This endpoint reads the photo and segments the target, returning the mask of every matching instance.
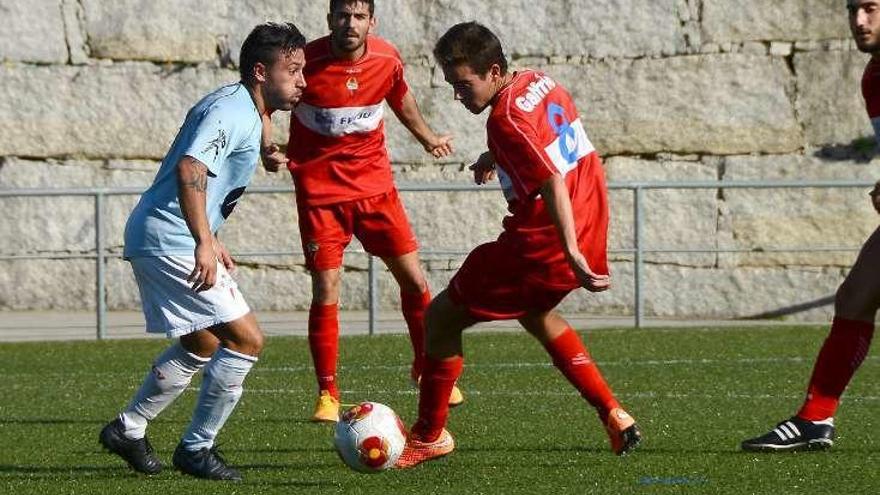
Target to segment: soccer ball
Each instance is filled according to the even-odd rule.
[[[344,412],[335,428],[334,443],[336,450],[346,465],[358,472],[373,473],[393,467],[402,452],[406,441],[406,429],[396,413],[390,408],[382,404],[373,402],[363,402]]]

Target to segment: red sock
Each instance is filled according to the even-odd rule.
[[[425,313],[431,301],[431,295],[429,290],[419,294],[415,294],[401,291],[401,300],[402,312],[407,325],[414,356],[411,371],[412,378],[415,380],[421,375],[424,364],[425,317]]]
[[[620,406],[611,391],[578,335],[573,329],[567,328],[563,333],[545,347],[553,360],[554,364],[587,401],[596,409],[603,424],[607,421],[607,417],[611,410]]]
[[[874,323],[850,320],[835,317],[830,331],[817,358],[808,387],[807,398],[798,414],[800,418],[813,421],[819,421],[834,416],[841,396],[855,372],[866,357],[874,331]]]
[[[419,407],[419,416],[410,433],[419,440],[426,442],[432,442],[438,438],[447,421],[449,407],[448,403],[450,394],[455,383],[461,374],[464,359],[460,356],[439,360],[426,357],[420,386]]]
[[[338,304],[330,305],[312,305],[309,312],[308,333],[308,340],[318,384],[319,391],[326,390],[334,397],[338,399],[339,395],[336,380],[336,373],[338,353],[338,336],[339,332],[338,313]]]

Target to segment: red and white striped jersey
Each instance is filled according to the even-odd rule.
[[[539,194],[540,186],[555,174],[562,174],[569,192],[580,248],[593,269],[599,273],[607,273],[606,249],[608,216],[607,191],[601,161],[587,134],[570,94],[558,83],[542,72],[526,70],[514,74],[511,82],[499,91],[492,103],[492,110],[487,123],[488,145],[495,158],[499,178],[512,215],[505,217],[503,238],[513,242],[524,258],[543,263],[559,262],[564,256],[558,233]],[[574,274],[561,274],[562,279],[571,279]]]
[[[291,132],[288,149],[289,167],[295,183],[297,199],[300,204],[316,206],[356,200],[388,192],[394,185],[385,143],[384,124],[384,101],[394,109],[399,109],[409,89],[405,81],[403,63],[396,49],[381,38],[369,36],[366,42],[366,52],[360,59],[353,61],[341,60],[332,55],[329,36],[310,42],[305,49],[306,64],[304,72],[307,84],[302,99],[291,116]]]

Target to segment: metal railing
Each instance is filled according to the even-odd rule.
[[[663,189],[691,190],[702,189],[796,189],[819,188],[859,188],[873,186],[875,182],[864,180],[824,181],[683,181],[661,182],[642,181],[612,182],[608,184],[609,190],[630,190],[633,195],[633,246],[629,248],[610,250],[614,254],[632,254],[634,267],[633,284],[634,326],[639,329],[644,323],[644,271],[646,254],[750,253],[756,250],[747,248],[658,248],[648,249],[644,242],[644,213],[645,191]],[[96,335],[98,339],[106,338],[106,259],[122,257],[120,253],[108,253],[106,248],[104,207],[107,197],[141,195],[143,188],[120,187],[116,188],[68,188],[0,189],[0,198],[23,197],[94,197],[95,238],[95,254],[58,254],[0,255],[0,261],[36,259],[96,259]],[[362,251],[348,251],[368,255],[368,328],[371,335],[375,333],[378,313],[378,270],[375,258]],[[456,184],[427,184],[401,183],[396,186],[400,192],[471,192],[498,191],[498,187]],[[857,251],[858,247],[831,247],[783,248],[762,248],[760,252],[834,252]],[[253,187],[248,189],[248,194],[292,194],[291,187]],[[304,255],[297,251],[271,252],[259,251],[243,254],[237,252],[237,256],[255,256]],[[465,255],[469,251],[439,251],[421,250],[422,255]]]

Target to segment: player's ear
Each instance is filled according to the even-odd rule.
[[[368,29],[367,34],[373,34],[376,28],[378,21],[377,22],[377,17],[375,15],[371,15]]]
[[[497,64],[492,64],[492,65],[489,70],[489,73],[491,77],[491,79],[495,80],[499,79],[503,77],[502,71],[500,65],[496,63]]]
[[[261,62],[257,62],[254,66],[253,71],[253,77],[254,81],[261,83],[265,83],[268,78],[268,68],[265,64]]]

